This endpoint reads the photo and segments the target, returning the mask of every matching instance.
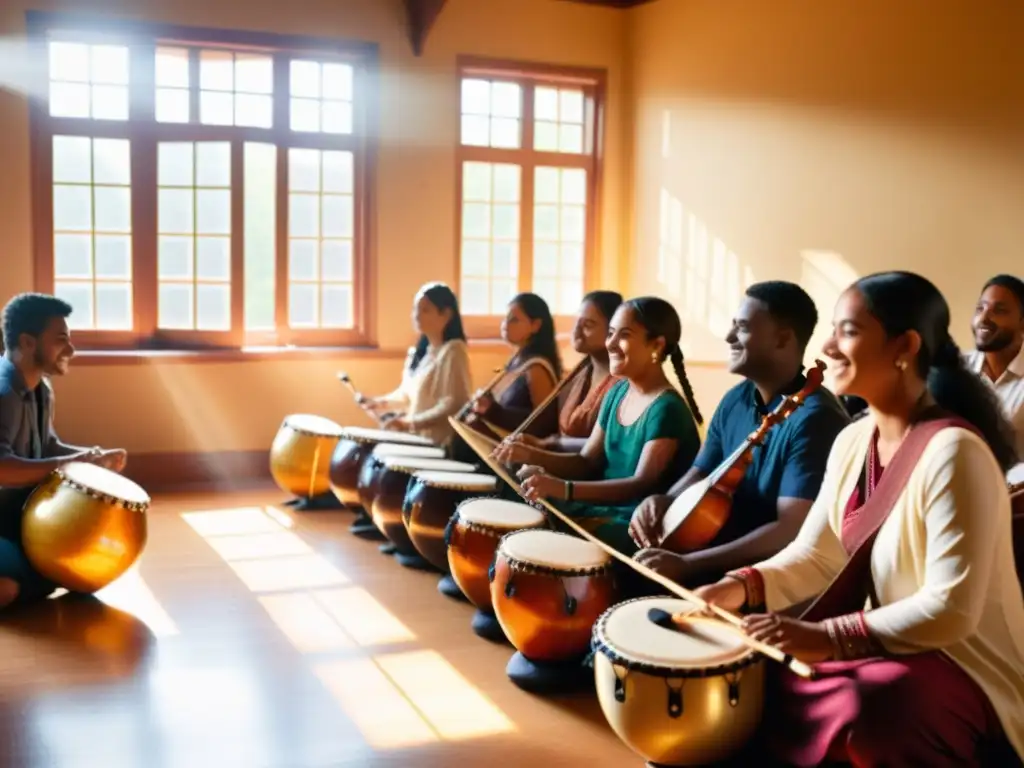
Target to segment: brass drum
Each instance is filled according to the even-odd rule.
[[[285,417],[273,442],[270,452],[270,470],[275,483],[284,491],[299,499],[312,499],[330,491],[330,466],[331,458],[342,432],[342,427],[329,419],[309,414],[295,414]]]
[[[151,498],[138,484],[116,473],[95,465],[83,463],[70,463],[53,473],[36,488],[25,503],[22,525],[22,537],[25,554],[35,569],[44,577],[71,591],[92,594],[113,582],[127,571],[141,554],[147,539],[147,514]]]
[[[761,723],[765,694],[764,659],[745,644],[738,634],[717,618],[694,615],[684,632],[661,627],[648,620],[648,612],[654,607],[671,613],[696,612],[696,607],[680,598],[656,597],[626,601],[611,608],[598,621],[593,635],[595,681],[600,706],[612,729],[626,745],[652,764],[663,766],[689,766],[718,763],[742,749]]]
[[[384,469],[384,459],[389,457],[404,456],[420,459],[424,458],[437,460],[446,458],[444,449],[439,447],[388,443],[381,443],[374,446],[370,454],[361,464],[357,482],[359,502],[364,511],[370,511],[378,489],[380,476]]]
[[[361,467],[376,445],[383,443],[423,446],[433,446],[429,439],[416,435],[394,431],[356,427],[346,427],[341,430],[340,438],[330,459],[330,488],[341,503],[347,507],[355,508],[360,506],[358,483]],[[370,508],[365,508],[366,513],[370,512]]]

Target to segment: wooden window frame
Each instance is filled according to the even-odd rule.
[[[533,267],[534,169],[538,166],[586,169],[588,178],[583,271],[584,293],[596,289],[595,276],[599,270],[600,236],[600,218],[607,81],[607,70],[461,55],[457,59],[458,79],[459,128],[456,143],[456,278],[461,292],[462,270],[463,163],[469,161],[516,164],[522,168],[518,283],[519,292],[532,291]],[[463,145],[461,137],[461,89],[463,79],[473,77],[516,83],[523,87],[523,100],[521,146],[518,150]],[[584,146],[591,145],[592,151],[580,154],[538,151],[533,149],[534,121],[533,89],[537,86],[580,86],[592,107],[592,114],[585,116]],[[502,315],[463,315],[463,323],[468,337],[476,339],[499,339]],[[575,322],[575,316],[554,315],[556,331],[561,334],[570,332]]]
[[[50,117],[48,98],[29,97],[35,286],[41,293],[54,291],[52,141],[55,134],[131,140],[132,280],[133,328],[129,331],[75,329],[75,345],[86,350],[174,350],[189,351],[300,347],[376,347],[376,326],[372,310],[376,274],[373,269],[375,242],[373,224],[378,126],[378,46],[373,43],[302,36],[149,23],[84,14],[27,11],[26,20],[31,54],[48,63],[48,42],[54,34],[79,42],[109,42],[130,47],[129,115],[126,121]],[[157,143],[163,141],[227,141],[232,152],[231,331],[165,330],[157,328]],[[350,151],[353,155],[353,328],[293,329],[288,326],[288,150],[292,148]],[[273,128],[206,125],[191,121],[198,114],[198,67],[190,67],[190,123],[157,123],[155,117],[155,51],[158,46],[222,49],[238,52],[264,52],[274,57]],[[275,330],[246,332],[244,318],[244,143],[273,144],[277,150],[275,268]],[[290,129],[288,62],[291,58],[344,63],[353,66],[353,130],[352,134],[299,133]],[[49,65],[42,69],[39,93],[48,93]]]

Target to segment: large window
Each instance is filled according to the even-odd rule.
[[[519,291],[533,291],[545,298],[556,317],[566,318],[574,314],[587,287],[588,268],[593,264],[596,223],[595,199],[598,182],[598,138],[603,95],[603,75],[595,72],[497,63],[466,59],[461,62],[459,185],[460,300],[469,327],[477,334],[492,334],[510,299]]]
[[[52,292],[72,303],[75,341],[94,348],[181,348],[367,344],[368,339],[368,189],[371,129],[369,95],[375,60],[374,46],[184,28],[169,28],[32,13],[29,18],[39,57],[47,62],[47,97],[32,101],[37,290]]]

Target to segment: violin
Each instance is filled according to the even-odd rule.
[[[807,372],[805,385],[798,392],[788,396],[771,412],[764,417],[761,424],[733,453],[705,478],[687,488],[670,506],[662,520],[659,547],[676,552],[694,551],[706,547],[719,533],[730,517],[734,495],[753,459],[755,448],[763,444],[769,430],[787,419],[821,386],[826,365],[821,361],[816,359],[815,366]]]

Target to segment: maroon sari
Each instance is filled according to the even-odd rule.
[[[1020,761],[1006,740],[996,714],[983,690],[946,655],[938,651],[902,656],[888,655],[866,635],[866,625],[860,624],[865,633],[862,641],[874,645],[877,655],[847,661],[831,661],[815,665],[816,679],[808,681],[780,668],[773,669],[765,726],[755,748],[768,750],[780,765],[805,766],[832,764],[894,768],[928,766],[1020,765]],[[884,475],[877,455],[877,433],[873,438],[863,477],[846,504],[840,539],[850,558],[849,565],[801,618],[809,622],[848,616],[855,628],[865,601],[874,592],[870,582],[870,553],[875,535],[892,506],[880,513],[879,504],[867,505]],[[891,460],[892,479],[901,490],[920,453],[907,466],[907,456]],[[922,442],[950,422],[944,419],[942,425],[930,423]],[[894,488],[886,488],[892,500]]]

